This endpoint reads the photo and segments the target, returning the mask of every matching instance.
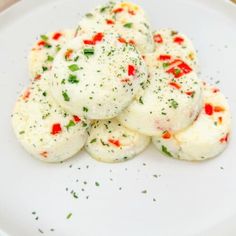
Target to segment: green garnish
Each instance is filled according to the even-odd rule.
[[[163,63],[163,68],[167,68],[169,65],[169,63],[165,62],[167,63]]]
[[[91,140],[90,143],[94,143],[98,140],[95,138]]]
[[[45,91],[41,94],[43,94],[43,96],[47,96],[47,92]]]
[[[95,182],[95,184],[97,187],[101,185],[97,182]]]
[[[46,48],[50,48],[53,47],[49,44],[45,44],[44,48],[45,47]]]
[[[53,57],[49,55],[48,54],[47,61],[48,61],[52,62],[54,59],[54,57]]]
[[[139,103],[144,104],[141,96],[139,99]]]
[[[104,8],[103,6],[100,10],[101,14],[102,13],[108,8],[106,5]]]
[[[69,219],[71,218],[72,214],[73,213],[69,213],[66,218]]]
[[[65,80],[64,78],[61,82],[61,84],[65,84]]]
[[[19,134],[21,135],[25,133],[25,131],[20,131]]]
[[[68,82],[73,84],[78,83],[79,83],[79,80],[78,80],[76,75],[74,75],[70,74],[68,80]]]
[[[45,41],[47,41],[48,40],[48,36],[44,35],[41,35],[40,38]]]
[[[79,69],[78,65],[77,64],[73,64],[67,67],[73,72],[80,70]]]
[[[88,108],[87,107],[83,107],[83,111],[86,112],[88,112]]]
[[[47,67],[43,66],[42,67],[43,72],[47,71],[49,69]]]
[[[177,108],[179,104],[173,99],[171,101],[171,108],[172,106],[175,110]]]
[[[170,157],[174,157],[173,156],[168,150],[166,146],[162,145],[162,150],[161,151],[165,154]]]
[[[69,130],[69,128],[75,126],[76,125],[74,121],[70,120],[68,124],[66,126],[67,130]]]
[[[140,193],[146,194],[147,192],[147,190],[144,190]]]
[[[93,15],[92,13],[88,13],[84,15],[89,18],[94,16]]]
[[[176,69],[174,70],[175,74],[175,75],[179,75],[181,72],[181,70],[180,69]]]
[[[68,95],[66,91],[62,91],[62,94],[64,98],[64,100],[68,102],[69,100],[70,102],[70,97]]]
[[[124,23],[123,27],[130,28],[132,27],[133,23],[130,22],[125,24]]]
[[[89,56],[93,55],[94,53],[94,48],[85,48],[84,51],[84,55]]]

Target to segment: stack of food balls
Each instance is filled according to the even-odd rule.
[[[30,154],[43,161],[50,162],[58,162],[68,159],[85,147],[86,151],[95,159],[105,162],[119,162],[133,158],[145,149],[149,144],[151,139],[156,148],[164,154],[170,157],[187,160],[203,160],[214,157],[223,151],[228,142],[231,121],[229,107],[225,98],[219,89],[200,80],[197,75],[198,69],[197,55],[192,43],[185,35],[169,29],[162,29],[153,33],[143,10],[138,6],[132,3],[124,2],[116,3],[111,2],[98,7],[84,16],[76,29],[58,31],[42,35],[30,51],[29,58],[29,67],[31,82],[28,88],[22,92],[16,103],[12,116],[12,123],[17,137],[23,146]]]

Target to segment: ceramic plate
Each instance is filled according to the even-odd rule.
[[[19,93],[29,82],[29,77],[27,67],[27,56],[30,48],[38,35],[54,30],[75,27],[83,14],[104,1],[100,0],[85,1],[81,0],[24,0],[0,14],[0,86],[1,90],[0,101],[0,145],[1,149],[0,161],[0,228],[9,236],[35,236],[39,235],[72,236],[134,236],[201,236],[236,235],[236,162],[235,129],[233,129],[231,141],[226,151],[216,159],[199,163],[194,163],[179,161],[164,157],[151,146],[143,153],[133,160],[119,164],[107,164],[96,162],[83,151],[70,160],[60,164],[45,164],[30,157],[18,143],[11,128],[10,115],[15,101]],[[235,126],[236,108],[236,78],[235,74],[236,36],[236,5],[229,1],[219,0],[157,0],[137,1],[146,11],[154,28],[172,27],[190,36],[198,50],[200,63],[200,78],[219,86],[228,99],[232,110]],[[75,191],[77,198],[73,195]]]

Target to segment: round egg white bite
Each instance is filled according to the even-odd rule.
[[[84,34],[79,36],[68,43],[58,54],[53,64],[52,71],[51,88],[53,95],[57,102],[69,112],[92,119],[109,119],[115,117],[131,103],[134,97],[140,89],[140,85],[147,80],[147,69],[144,61],[134,46],[128,44],[124,44],[119,41],[119,35],[109,32],[99,32],[95,34]],[[68,51],[72,52],[70,58],[64,58]]]
[[[200,110],[202,105],[202,84],[193,70],[186,62],[172,55],[160,54],[157,52],[145,58],[149,69],[149,78],[148,83],[144,86],[143,90],[130,106],[118,116],[119,121],[125,126],[138,132],[151,136],[155,136],[160,134],[166,130],[173,132],[179,131],[189,126],[196,117]]]
[[[89,137],[85,146],[86,151],[95,159],[99,161],[112,163],[116,162],[120,162],[128,160],[134,157],[141,152],[147,147],[150,142],[150,138],[149,137],[130,130],[121,125],[116,119],[111,119],[113,120],[95,121],[91,128]]]
[[[50,94],[49,87],[47,82],[49,74],[45,73],[41,79],[32,83],[29,88],[22,93],[18,99],[15,105],[12,116],[12,125],[18,140],[29,153],[36,158],[46,162],[59,162],[68,159],[81,150],[85,143],[87,138],[87,132],[88,124],[78,116],[67,113],[55,102]]]
[[[154,43],[151,30],[150,28],[150,24],[146,17],[144,12],[141,7],[132,3],[126,2],[115,3],[110,1],[108,4],[100,6],[92,11],[86,14],[79,23],[78,30],[85,32],[96,32],[100,31],[113,30],[120,35],[120,42],[134,45],[142,54],[149,53],[154,51]]]
[[[30,76],[32,80],[39,80],[44,72],[50,70],[53,62],[56,55],[64,45],[67,41],[71,40],[75,35],[75,30],[70,29],[66,29],[68,30],[65,30],[53,32],[48,33],[40,36],[40,38],[34,45],[30,51],[28,58],[29,70]]]
[[[198,64],[197,53],[195,49],[191,40],[185,35],[184,34],[172,29],[161,29],[157,31],[156,30],[153,34],[153,38],[155,43],[155,50],[159,52],[159,54],[174,55],[178,58],[179,58],[185,61],[193,70],[197,71],[198,69]]]
[[[218,155],[224,150],[228,143],[231,126],[231,117],[228,104],[223,94],[218,90],[220,89],[207,85],[205,85],[203,93],[204,103],[201,112],[193,124],[184,130],[180,132],[176,133],[171,133],[167,131],[164,131],[161,136],[153,137],[153,142],[157,149],[166,155],[175,158],[190,161],[200,161],[212,158]]]

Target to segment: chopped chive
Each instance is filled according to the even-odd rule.
[[[64,78],[61,82],[61,84],[65,84],[65,80]]]
[[[83,111],[86,112],[88,112],[88,108],[87,107],[83,107]]]
[[[141,96],[139,99],[139,103],[144,104]]]
[[[69,128],[75,126],[76,125],[74,121],[70,120],[68,124],[66,126],[67,130],[69,130]]]
[[[48,40],[48,36],[44,35],[41,35],[40,38],[45,41],[47,41]]]
[[[66,91],[62,91],[62,95],[64,98],[64,100],[68,102],[69,100],[70,102],[70,97],[68,95]]]
[[[91,140],[90,143],[94,143],[98,140],[95,138]]]
[[[140,193],[146,194],[147,192],[147,190],[144,190]]]
[[[78,65],[74,64],[71,65],[67,67],[73,72],[80,70],[79,69]]]
[[[169,65],[169,63],[163,63],[163,68],[167,68]]]
[[[124,23],[123,27],[130,28],[132,27],[133,23],[130,22],[125,24]]]
[[[73,213],[69,213],[66,218],[69,219],[71,218],[72,214]]]
[[[95,184],[97,187],[101,185],[97,182],[95,182]]]
[[[84,52],[84,55],[89,56],[94,54],[94,48],[85,48],[83,52]]]
[[[166,148],[163,144],[162,146],[162,152],[168,156],[171,157],[173,157],[173,155],[168,151],[167,146]]]
[[[19,134],[21,135],[25,133],[25,131],[20,131]]]
[[[54,57],[53,57],[49,55],[48,54],[47,61],[48,61],[52,62],[54,59]]]
[[[171,101],[171,108],[172,106],[175,110],[177,108],[179,104],[173,99]]]
[[[88,13],[84,15],[89,18],[94,16],[93,15],[92,13]]]
[[[50,48],[53,47],[49,44],[45,44],[44,48],[45,47],[46,48]]]
[[[47,71],[49,69],[47,67],[43,66],[42,67],[43,72]]]
[[[78,80],[76,75],[74,75],[70,74],[68,80],[68,82],[74,84],[75,83],[79,83],[79,80]]]

